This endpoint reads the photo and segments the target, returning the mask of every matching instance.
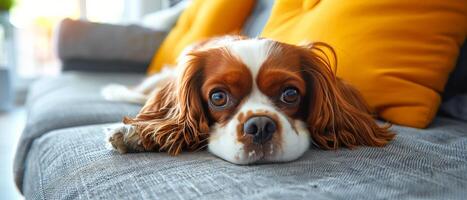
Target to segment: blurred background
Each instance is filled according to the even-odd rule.
[[[168,6],[169,1],[157,0],[43,0],[39,1],[35,0],[15,0],[15,6],[10,10],[9,20],[16,31],[16,44],[18,61],[17,66],[22,66],[17,68],[17,72],[20,77],[34,77],[44,75],[52,75],[59,72],[59,66],[56,58],[54,58],[52,43],[52,34],[58,23],[64,18],[79,19],[83,19],[95,22],[121,24],[137,23],[144,15]],[[31,59],[25,59],[26,57]]]
[[[23,105],[29,84],[40,77],[49,76],[57,76],[60,72],[60,64],[54,51],[53,34],[61,20],[67,18],[88,20],[94,22],[117,24],[128,24],[137,23],[145,16],[151,13],[170,6],[178,1],[164,0],[39,0],[0,0],[0,132],[0,176],[0,199],[20,199],[21,197],[14,186],[12,170],[12,163],[17,141],[25,123],[26,115]]]
[[[19,79],[31,79],[41,76],[54,75],[60,72],[60,66],[54,54],[52,39],[52,35],[58,24],[63,18],[79,19],[83,19],[95,22],[119,24],[126,24],[135,23],[141,20],[141,18],[147,14],[169,6],[171,1],[159,0],[43,0],[39,1],[35,0],[0,0],[4,6],[0,11],[2,24],[5,34],[3,38],[13,43],[5,51],[14,51],[9,57],[13,56],[12,60],[10,61],[15,74]]]

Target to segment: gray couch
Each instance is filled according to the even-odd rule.
[[[19,145],[15,161],[15,174],[17,186],[27,199],[246,199],[445,199],[465,199],[467,195],[467,122],[445,115],[437,117],[429,128],[423,130],[393,125],[393,130],[398,134],[396,139],[385,148],[362,147],[354,150],[342,149],[335,151],[324,151],[313,147],[299,160],[287,163],[240,166],[226,162],[206,152],[186,153],[176,157],[169,156],[165,153],[152,153],[120,154],[105,148],[102,128],[121,120],[123,116],[134,116],[141,107],[133,104],[104,101],[99,92],[101,87],[109,83],[136,84],[142,79],[151,56],[166,33],[135,26],[120,26],[71,21],[65,21],[58,36],[59,55],[63,63],[63,74],[58,77],[39,80],[30,89],[27,101],[28,121]],[[269,14],[272,0],[259,1],[245,28],[245,35],[257,36]],[[455,107],[465,108],[466,101],[458,100],[445,105],[445,114],[453,116],[463,115]],[[463,97],[453,93],[453,98]]]

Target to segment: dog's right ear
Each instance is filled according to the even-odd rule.
[[[145,149],[152,150],[166,151],[172,155],[177,155],[183,150],[193,151],[203,146],[207,141],[209,130],[209,125],[207,116],[203,106],[200,89],[203,76],[204,54],[194,52],[187,55],[181,63],[177,66],[180,71],[178,75],[177,79],[172,80],[147,101],[145,105],[136,118],[132,119],[128,118],[124,118],[124,123],[132,125],[136,127]]]

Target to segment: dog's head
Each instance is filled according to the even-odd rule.
[[[227,37],[208,41],[196,46],[181,56],[178,67],[179,73],[177,79],[160,90],[146,106],[147,114],[142,127],[144,137],[148,139],[144,146],[166,150],[173,154],[179,154],[183,149],[194,150],[207,143],[210,152],[232,163],[243,164],[258,162],[281,162],[297,159],[307,150],[311,142],[325,149],[333,149],[343,146],[351,148],[358,145],[383,146],[394,136],[386,127],[379,127],[374,121],[365,103],[355,90],[337,78],[332,71],[330,60],[326,55],[327,49],[333,50],[323,43],[317,43],[306,46],[296,46],[265,39],[247,39],[236,37]]]

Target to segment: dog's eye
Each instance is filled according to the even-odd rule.
[[[294,88],[286,88],[282,93],[280,99],[283,103],[290,104],[294,104],[298,102],[300,98],[300,96],[298,90]]]
[[[210,100],[211,104],[217,107],[222,107],[226,106],[229,100],[229,98],[228,94],[224,91],[214,91],[210,96]]]

